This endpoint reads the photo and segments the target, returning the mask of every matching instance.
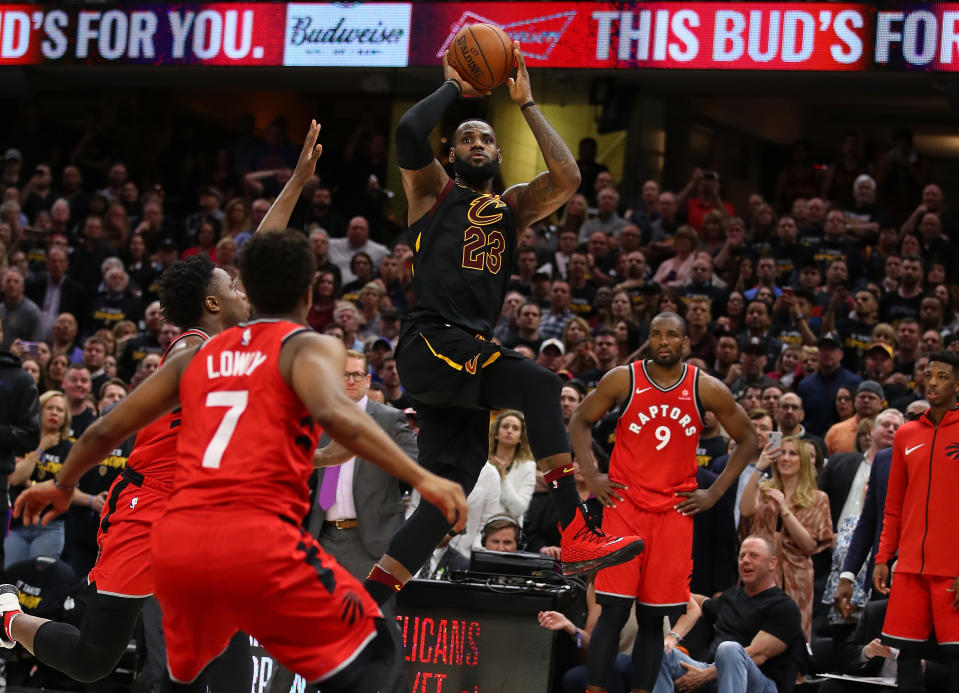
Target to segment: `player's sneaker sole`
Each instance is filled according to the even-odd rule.
[[[17,642],[6,637],[5,629],[2,627],[4,618],[7,612],[21,610],[19,599],[19,591],[16,586],[9,584],[2,584],[0,587],[0,647],[10,649],[16,646]]]
[[[639,538],[603,556],[585,560],[562,563],[563,575],[568,576],[576,575],[617,565],[628,561],[639,555],[644,549],[644,542]]]

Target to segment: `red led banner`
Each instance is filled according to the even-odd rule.
[[[67,64],[392,67],[437,65],[455,32],[469,23],[493,22],[522,44],[531,66],[564,68],[620,68],[821,71],[904,70],[959,71],[959,3],[905,3],[901,7],[877,9],[868,3],[797,2],[604,2],[298,3],[214,2],[91,6],[0,4],[0,65]]]
[[[410,48],[410,65],[438,63],[453,35],[464,25],[482,21],[496,24],[521,43],[531,65],[568,68],[662,68],[762,70],[863,70],[869,66],[874,15],[867,6],[830,3],[611,3],[489,2],[414,5],[412,24],[416,30]]]

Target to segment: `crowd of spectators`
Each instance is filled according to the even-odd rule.
[[[858,136],[850,133],[829,165],[815,165],[807,142],[797,143],[792,160],[778,175],[773,195],[752,194],[739,209],[724,198],[720,171],[695,168],[687,184],[674,192],[649,179],[636,200],[621,198],[615,178],[595,157],[595,141],[580,141],[581,189],[557,215],[523,229],[503,311],[492,336],[565,379],[562,405],[565,420],[608,370],[643,357],[649,319],[662,311],[677,311],[688,323],[691,362],[722,380],[749,414],[764,446],[707,530],[725,535],[698,552],[692,581],[708,594],[719,594],[736,580],[737,536],[758,535],[773,541],[779,558],[777,580],[801,607],[807,640],[824,629],[839,579],[831,547],[845,547],[861,508],[869,463],[924,394],[922,374],[930,352],[959,349],[959,315],[955,290],[959,221],[904,129],[875,162],[862,157]],[[289,176],[298,154],[280,119],[269,124],[262,140],[247,136],[217,150],[206,166],[193,171],[191,196],[168,199],[169,180],[146,180],[119,159],[91,169],[81,147],[58,167],[10,141],[0,165],[0,270],[2,345],[36,381],[42,409],[40,449],[18,459],[9,477],[11,491],[54,472],[76,437],[106,408],[151,374],[179,327],[165,322],[157,297],[157,278],[178,259],[202,252],[235,277],[237,257]],[[372,378],[370,397],[406,411],[414,431],[416,413],[399,380],[393,353],[403,316],[415,302],[410,285],[414,244],[388,210],[386,138],[363,126],[348,143],[339,175],[314,177],[300,197],[290,223],[309,237],[318,265],[309,325],[366,354]],[[450,544],[465,556],[481,543],[487,518],[505,517],[519,548],[559,557],[555,509],[529,450],[522,413],[501,412],[491,427],[489,461],[470,503],[484,505],[468,536]],[[96,516],[128,450],[119,450],[83,483],[66,524],[35,532],[14,526],[6,545],[6,563],[41,554],[63,555],[82,576],[95,558]],[[727,440],[714,423],[703,431],[699,457],[705,487],[726,461]],[[594,428],[595,454],[602,466],[615,440],[615,412]],[[870,587],[862,574],[856,577],[853,606],[862,610]],[[833,608],[829,622],[851,628],[855,621]],[[766,445],[773,431],[785,439],[776,453]],[[829,474],[843,454],[849,473]]]

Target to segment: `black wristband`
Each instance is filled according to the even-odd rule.
[[[446,83],[451,83],[456,87],[458,91],[461,97],[463,92],[461,84],[456,80],[452,78],[446,80]]]
[[[531,100],[519,106],[521,111],[522,111],[529,107],[537,105],[536,104],[535,100]]]

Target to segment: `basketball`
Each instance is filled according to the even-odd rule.
[[[464,27],[456,34],[447,51],[448,62],[466,81],[479,90],[489,90],[503,84],[513,71],[515,67],[513,56],[512,41],[502,29],[490,24],[473,24]]]

